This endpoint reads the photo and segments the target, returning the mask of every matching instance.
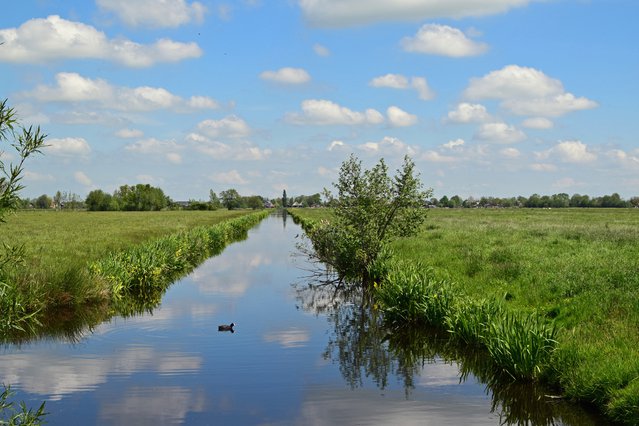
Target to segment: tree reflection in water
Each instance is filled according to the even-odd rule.
[[[339,286],[333,279],[325,283],[300,284],[295,286],[298,302],[304,310],[320,315],[326,315],[329,323],[333,326],[323,358],[339,364],[339,369],[346,383],[353,389],[363,387],[365,378],[370,378],[380,390],[386,389],[390,380],[396,380],[403,385],[406,398],[410,399],[412,390],[416,388],[416,381],[427,364],[442,363],[455,364],[459,370],[459,383],[464,382],[472,377],[485,385],[485,393],[491,397],[491,412],[499,415],[501,425],[597,425],[608,424],[604,419],[583,407],[552,397],[552,390],[540,386],[534,383],[512,383],[495,374],[496,370],[487,355],[477,348],[463,348],[452,342],[444,331],[412,326],[396,329],[390,329],[384,326],[382,315],[375,307],[370,294],[356,286]]]

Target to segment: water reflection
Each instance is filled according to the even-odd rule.
[[[297,286],[298,301],[304,309],[317,314],[326,314],[332,329],[323,357],[338,364],[341,375],[351,389],[362,388],[370,381],[382,392],[394,381],[399,382],[404,390],[406,400],[410,402],[413,391],[437,387],[456,386],[469,380],[477,380],[485,385],[485,392],[491,399],[491,412],[498,416],[500,424],[535,425],[598,425],[605,424],[602,419],[582,408],[562,400],[550,398],[551,391],[533,383],[515,383],[505,382],[494,374],[495,369],[485,354],[480,351],[460,347],[449,340],[445,332],[415,327],[391,329],[385,327],[381,316],[372,303],[370,295],[360,291],[345,292],[333,285],[314,284],[305,286]]]

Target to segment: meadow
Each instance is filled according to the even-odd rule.
[[[456,317],[462,311],[490,317],[494,312],[485,313],[485,301],[498,301],[505,320],[497,322],[503,334],[515,330],[509,323],[515,314],[537,327],[540,320],[556,328],[552,335],[557,342],[542,379],[557,387],[566,398],[593,404],[614,419],[630,424],[639,423],[639,209],[432,209],[419,235],[393,242],[394,260],[429,270],[427,292],[438,282],[446,283],[437,295],[425,296],[442,303],[441,294],[454,296],[454,300],[468,300],[470,309],[448,311],[448,317],[441,322],[451,331],[455,331]],[[331,217],[329,211],[305,209],[293,212],[311,220]],[[403,287],[402,295],[414,289]],[[411,310],[416,305],[406,304]],[[487,334],[494,332],[489,326]]]
[[[3,338],[12,339],[15,331],[19,336],[29,335],[64,310],[66,316],[78,316],[97,306],[101,312],[111,315],[116,310],[132,313],[153,305],[170,282],[193,268],[206,256],[214,254],[234,239],[239,238],[269,212],[255,212],[248,210],[232,211],[111,212],[20,211],[0,227],[0,239],[4,244],[20,248],[13,252],[22,259],[16,263],[16,255],[0,269],[0,306],[2,314],[0,329]],[[147,298],[138,305],[134,297],[129,297],[132,289]]]

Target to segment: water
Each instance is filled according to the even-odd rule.
[[[117,317],[73,335],[73,339],[47,338],[17,346],[6,345],[0,352],[0,379],[17,391],[16,398],[35,408],[45,399],[49,425],[88,424],[115,425],[121,424],[152,425],[175,424],[216,425],[273,424],[277,425],[390,424],[448,425],[547,424],[603,424],[602,420],[581,408],[544,397],[544,391],[530,386],[485,385],[492,380],[480,358],[451,347],[439,336],[413,329],[392,333],[380,326],[380,317],[357,295],[336,294],[333,287],[309,288],[308,275],[317,269],[295,254],[301,228],[285,217],[271,216],[249,232],[249,239],[232,245],[168,289],[159,308],[145,314],[127,318]],[[236,322],[235,333],[217,331],[218,324]]]

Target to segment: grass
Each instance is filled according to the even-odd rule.
[[[151,305],[161,296],[160,290],[144,294],[140,303],[133,303],[131,298],[116,297],[125,293],[117,286],[129,288],[130,282],[114,281],[100,274],[95,267],[100,261],[119,265],[120,269],[139,281],[144,275],[155,276],[155,280],[143,279],[141,284],[162,282],[163,286],[192,268],[207,254],[212,253],[237,237],[238,228],[245,230],[252,225],[243,221],[251,211],[181,212],[26,212],[19,212],[0,228],[0,241],[22,248],[22,262],[15,264],[10,263],[0,270],[0,331],[4,337],[30,335],[45,322],[50,324],[60,322],[51,319],[51,313],[64,311],[67,316],[74,316],[90,308],[98,312],[114,312],[107,307],[116,298],[119,306],[112,307],[132,313]],[[181,250],[183,255],[176,255],[176,250]],[[170,263],[170,271],[165,267]]]
[[[434,271],[435,279],[446,280],[454,297],[470,307],[492,299],[501,304],[507,316],[516,313],[523,320],[534,322],[545,319],[544,324],[555,323],[558,346],[552,353],[545,379],[562,388],[565,397],[594,404],[611,418],[629,424],[639,424],[639,209],[432,209],[420,235],[397,241],[392,246],[395,257],[409,264],[420,263]],[[306,209],[295,211],[309,221],[330,217],[328,211]],[[496,326],[502,334],[518,333],[518,326],[506,321]],[[529,347],[544,347],[543,338]],[[501,356],[493,347],[494,356]],[[466,335],[474,333],[471,326]],[[523,351],[517,348],[512,354]]]

